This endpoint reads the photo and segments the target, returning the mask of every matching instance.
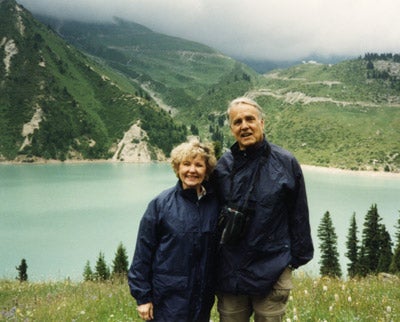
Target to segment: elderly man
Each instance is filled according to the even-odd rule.
[[[291,277],[293,269],[305,264],[312,259],[314,250],[311,235],[307,199],[303,175],[299,164],[292,154],[266,140],[264,134],[264,120],[261,108],[254,100],[241,96],[230,103],[227,111],[231,132],[236,140],[230,151],[226,152],[218,162],[214,176],[224,208],[220,217],[222,235],[218,254],[217,283],[218,310],[221,322],[240,321],[248,321],[254,312],[254,321],[282,321],[292,284]]]

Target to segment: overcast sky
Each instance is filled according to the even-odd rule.
[[[62,18],[72,18],[82,20],[110,20],[114,15],[143,25],[157,32],[200,42],[236,58],[246,58],[268,60],[296,60],[315,54],[326,56],[334,55],[358,56],[368,52],[400,53],[400,0],[223,0],[16,0],[34,13],[50,14]]]

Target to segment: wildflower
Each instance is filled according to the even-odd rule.
[[[344,291],[346,287],[345,284],[341,284],[343,285],[341,287],[342,291]]]
[[[298,319],[297,315],[294,315],[293,317],[293,321],[298,321]]]
[[[389,313],[391,313],[392,310],[390,306],[387,306],[386,308],[386,312]]]
[[[86,313],[83,309],[80,313],[81,315],[85,315]]]
[[[348,296],[348,300],[347,298],[348,302],[352,302],[352,300],[351,296]]]
[[[308,291],[306,290],[304,290],[304,295],[308,296],[306,295],[308,295]]]
[[[291,322],[291,320],[292,319],[288,318],[287,317],[286,322]]]
[[[289,301],[293,301],[293,296],[291,294],[289,297]]]
[[[325,291],[325,293],[328,289],[329,288],[325,285],[323,285],[323,291]]]
[[[331,306],[333,305],[329,306],[329,311],[332,312],[333,310],[333,306]]]
[[[339,296],[336,292],[334,296],[336,302],[339,301]]]

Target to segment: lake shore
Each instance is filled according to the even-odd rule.
[[[301,164],[301,169],[306,170],[318,171],[322,173],[343,174],[348,174],[364,176],[377,177],[393,177],[398,178],[400,177],[400,173],[394,172],[375,171],[361,170],[357,171],[348,169],[344,169],[325,167],[310,165],[305,165]]]
[[[304,170],[318,171],[322,173],[327,173],[348,174],[364,176],[379,177],[392,177],[396,178],[400,177],[400,173],[396,172],[373,171],[367,170],[357,170],[343,169],[328,167],[317,166],[313,165],[301,164],[301,168]],[[75,164],[98,163],[131,163],[135,164],[144,163],[150,163],[148,162],[121,161],[117,161],[110,159],[102,159],[90,160],[86,159],[76,160],[71,160],[71,159],[63,161],[57,160],[52,160],[38,159],[33,162],[13,161],[0,161],[0,165],[31,165],[54,164]],[[170,161],[150,161],[153,163],[167,163]]]

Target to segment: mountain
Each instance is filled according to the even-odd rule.
[[[2,94],[0,104],[0,146],[3,159],[12,159],[29,155],[50,158],[102,158],[129,159],[131,145],[149,144],[152,151],[162,151],[166,155],[173,143],[184,140],[186,135],[196,135],[215,142],[219,152],[233,143],[225,115],[227,103],[236,96],[247,95],[256,99],[264,109],[266,116],[266,133],[268,140],[292,151],[301,163],[346,169],[400,172],[400,63],[398,54],[368,54],[332,64],[323,64],[310,61],[260,74],[248,66],[209,47],[187,40],[156,33],[143,26],[116,18],[112,23],[86,23],[74,21],[63,21],[36,15],[36,20],[21,7],[11,16],[3,4],[16,2],[2,0],[1,5],[1,30],[15,29],[11,35],[0,35],[0,57],[5,63],[0,78]],[[25,28],[24,38],[17,27],[22,21]],[[18,54],[12,49],[18,44]]]
[[[400,55],[365,55],[365,57],[346,61],[332,65],[312,63],[301,64],[282,70],[276,70],[266,74],[262,85],[251,93],[264,108],[267,115],[266,129],[269,139],[291,150],[303,163],[338,168],[360,170],[381,170],[399,172],[400,168]]]
[[[106,66],[97,63],[68,44],[51,30],[33,17],[29,12],[12,0],[1,0],[0,5],[0,59],[3,63],[0,69],[0,160],[16,160],[33,161],[38,158],[47,159],[129,159],[133,158],[138,160],[163,159],[177,142],[184,140],[187,134],[186,127],[178,124],[152,100],[145,96],[136,83]]]
[[[93,57],[100,58],[102,62],[124,74],[141,85],[142,89],[183,122],[188,121],[186,112],[196,105],[201,97],[220,84],[220,82],[236,76],[236,82],[243,79],[243,74],[256,78],[260,75],[247,66],[205,45],[191,41],[158,33],[138,24],[117,18],[113,22],[105,23],[94,23],[69,20],[60,20],[49,17],[37,15],[38,19],[55,30],[61,37],[74,46]]]

